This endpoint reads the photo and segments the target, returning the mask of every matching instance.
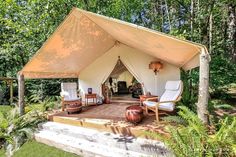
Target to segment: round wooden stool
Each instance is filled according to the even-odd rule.
[[[142,107],[141,107],[138,105],[132,105],[134,106],[130,106],[126,108],[126,114],[125,112],[126,120],[129,122],[134,123],[138,123],[142,121],[143,117],[143,111]]]
[[[73,113],[80,112],[82,109],[82,104],[80,103],[76,103],[74,104],[70,104],[66,106],[66,110],[68,114]]]

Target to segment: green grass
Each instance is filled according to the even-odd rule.
[[[13,108],[11,106],[7,105],[0,105],[0,112],[5,113],[11,110]]]
[[[35,141],[30,141],[26,143],[17,151],[15,153],[13,156],[14,157],[80,157],[76,155],[71,153],[65,152],[56,148],[39,143]],[[4,150],[0,150],[0,157],[4,157],[5,155],[3,151]]]
[[[4,151],[2,150],[4,149],[0,149],[0,157],[4,157],[5,155]]]
[[[27,112],[34,109],[38,109],[39,110],[43,107],[42,104],[31,104],[33,105],[29,105],[25,107],[25,112]],[[12,109],[14,108],[14,106],[4,105],[0,105],[0,112],[5,113],[6,113]]]

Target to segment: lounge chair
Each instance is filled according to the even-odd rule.
[[[73,109],[78,111],[81,110],[82,105],[81,104],[81,97],[80,99],[77,95],[77,83],[61,83],[61,92],[60,94],[62,98],[62,103],[61,101],[62,107],[62,111],[64,111],[67,104],[68,105],[73,105]]]
[[[164,115],[166,112],[170,112],[174,111],[176,102],[177,102],[181,99],[181,95],[183,90],[183,85],[182,81],[178,80],[180,81],[167,81],[165,87],[165,91],[158,101],[158,102],[151,101],[151,100],[158,99],[158,97],[150,98],[143,102],[143,103],[145,106],[145,110],[148,115],[148,110],[152,110],[156,115],[156,119],[158,123],[159,119],[159,110],[165,111]]]

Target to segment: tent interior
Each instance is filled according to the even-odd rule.
[[[143,94],[141,83],[137,81],[137,80],[134,75],[130,72],[120,59],[119,57],[118,60],[114,68],[109,76],[103,84],[103,86],[106,86],[111,96],[112,101],[121,100],[136,100],[140,97],[138,96]],[[101,93],[104,95],[105,95],[105,93]]]

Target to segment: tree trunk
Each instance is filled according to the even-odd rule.
[[[165,32],[164,27],[164,14],[162,6],[163,4],[162,0],[160,0],[160,4],[159,8],[160,6],[161,18],[161,22],[162,20],[161,25],[161,31],[164,32]]]
[[[194,12],[194,0],[191,0],[191,4],[190,15],[191,16],[190,19],[190,25],[191,37],[191,41],[193,41],[193,26]]]
[[[83,1],[85,5],[85,8],[88,12],[89,8],[89,4],[88,0],[83,0]]]
[[[201,4],[199,3],[201,3],[200,0],[197,0],[196,5],[196,9],[197,9],[195,14],[196,16],[196,22],[194,23],[198,24],[196,26],[198,33],[198,40],[201,40],[201,33],[202,31],[201,22],[200,18],[201,20],[202,11],[200,9]]]
[[[202,123],[208,124],[208,108],[209,90],[209,62],[210,58],[209,54],[207,54],[203,49],[200,55],[200,62],[199,79],[199,91],[197,107],[197,111],[198,117],[204,122]]]
[[[165,0],[165,7],[168,20],[169,26],[169,30],[170,32],[172,28],[171,24],[170,15],[169,13],[167,1]]]
[[[11,80],[10,83],[10,103],[12,106],[13,102],[13,80]]]
[[[18,77],[18,100],[19,114],[21,117],[24,113],[24,89],[25,91],[24,86],[24,76],[23,74],[19,74]]]
[[[213,20],[212,13],[210,13],[209,22],[209,52],[211,55],[212,51],[212,32],[213,24]]]
[[[236,5],[233,5],[232,3],[228,5],[228,17],[229,15],[228,24],[228,37],[230,41],[230,43],[229,50],[231,51],[230,54],[231,57],[233,62],[236,62],[236,40],[235,42],[236,38],[236,16],[235,9]]]

